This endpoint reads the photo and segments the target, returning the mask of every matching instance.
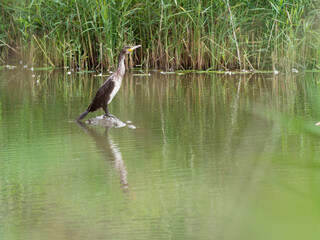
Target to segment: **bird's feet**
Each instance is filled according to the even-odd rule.
[[[121,125],[122,121],[115,116],[109,113],[110,114],[105,114],[103,117],[108,121],[114,123],[112,124]]]
[[[106,114],[102,117],[106,118],[110,118],[117,119],[115,116],[109,113],[107,114]]]

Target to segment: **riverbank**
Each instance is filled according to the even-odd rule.
[[[140,65],[144,68],[151,68],[181,70],[224,70],[243,69],[291,71],[293,69],[319,69],[320,41],[319,7],[315,1],[243,1],[238,2],[223,0],[205,2],[184,0],[170,2],[136,1],[115,2],[95,1],[89,4],[86,0],[68,1],[46,1],[42,0],[26,1],[3,0],[0,12],[2,33],[0,35],[0,60],[4,63],[9,52],[17,54],[29,63],[52,67],[66,66],[73,68],[106,70],[115,67],[119,50],[126,44],[141,44],[143,47],[128,59],[129,67]]]

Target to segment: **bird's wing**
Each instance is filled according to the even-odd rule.
[[[110,76],[102,85],[98,90],[96,94],[95,98],[98,97],[100,98],[102,96],[105,98],[109,97],[111,93],[111,92],[113,89],[115,84],[113,80],[114,76]]]
[[[113,89],[115,84],[112,80],[114,76],[112,75],[106,80],[98,90],[92,102],[88,108],[89,111],[94,111],[107,105],[111,93]]]

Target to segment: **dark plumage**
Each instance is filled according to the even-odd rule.
[[[108,106],[111,101],[118,91],[119,91],[123,77],[125,73],[125,66],[124,62],[126,54],[130,53],[131,52],[135,49],[141,47],[141,45],[136,45],[138,46],[128,46],[123,48],[119,55],[118,62],[118,66],[116,71],[110,76],[108,78],[102,85],[98,90],[92,102],[89,106],[83,113],[79,115],[76,121],[79,121],[83,119],[89,112],[93,112],[101,108],[105,111],[105,116],[109,117],[113,116],[108,112]]]

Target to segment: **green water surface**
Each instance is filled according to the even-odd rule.
[[[22,68],[8,69],[4,67],[0,71],[0,239],[46,239],[50,240],[119,239],[214,239],[220,240],[247,239],[320,239],[320,129],[314,125],[320,118],[320,103],[319,74],[308,73],[283,76],[265,75],[221,75],[205,74],[165,75],[158,72],[150,72],[151,76],[140,76],[127,73],[123,81],[122,87],[110,105],[109,111],[127,124],[135,125],[136,130],[128,127],[107,129],[101,126],[79,125],[73,121],[88,105],[104,79],[93,74],[68,74],[60,70],[48,71],[32,71]],[[89,114],[86,118],[102,115],[103,111]]]

